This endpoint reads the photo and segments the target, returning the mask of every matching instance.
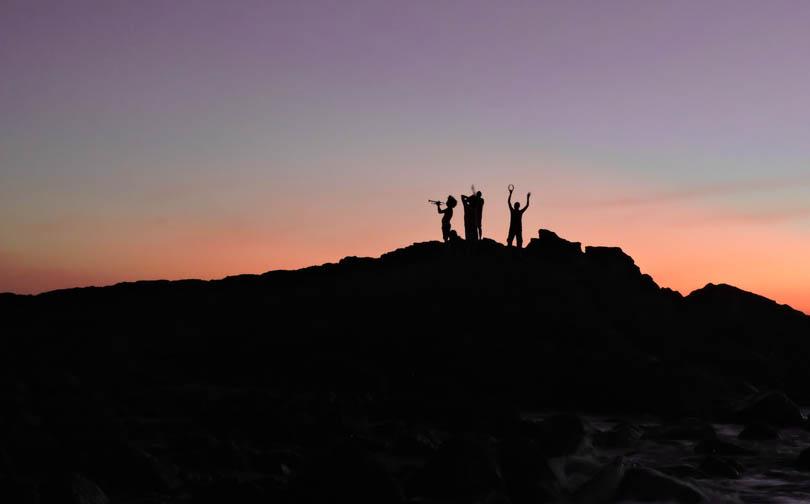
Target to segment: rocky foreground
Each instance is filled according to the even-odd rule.
[[[660,287],[618,248],[581,246],[543,230],[522,252],[485,240],[471,249],[464,244],[420,243],[376,258],[347,258],[336,264],[213,281],[148,282],[54,292],[35,296],[0,295],[0,310],[5,326],[0,350],[0,502],[39,503],[419,503],[806,502],[810,491],[810,427],[797,404],[810,404],[810,316],[727,285],[709,285],[685,297]]]

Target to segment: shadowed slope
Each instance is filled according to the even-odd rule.
[[[805,375],[810,317],[761,297],[727,286],[708,286],[685,297],[660,287],[617,247],[581,247],[544,230],[521,252],[486,239],[469,249],[464,243],[421,242],[383,255],[379,259],[348,257],[335,264],[227,278],[219,281],[138,282],[107,287],[57,291],[33,297],[7,297],[1,301],[22,339],[6,339],[11,351],[20,346],[33,361],[58,357],[70,367],[79,366],[84,372],[129,366],[150,377],[165,376],[170,382],[199,379],[255,381],[382,390],[401,386],[406,394],[447,381],[446,386],[510,399],[525,406],[552,405],[616,409],[622,408],[712,414],[718,406],[708,398],[690,400],[681,389],[702,382],[727,384],[735,380],[786,389],[800,398],[807,395],[795,380]]]
[[[617,247],[583,247],[544,230],[522,252],[486,239],[469,248],[465,243],[420,242],[375,258],[346,257],[340,263],[211,281],[144,282],[50,292],[37,296],[0,296],[0,310],[7,328],[0,342],[0,390],[5,396],[0,417],[8,428],[0,436],[0,481],[14,481],[14,492],[79,488],[127,497],[120,502],[142,502],[143,495],[160,495],[164,502],[264,502],[320,502],[333,496],[339,501],[401,503],[402,490],[413,497],[485,493],[501,485],[486,442],[454,436],[494,436],[501,440],[499,456],[508,492],[520,502],[549,502],[561,491],[542,459],[579,450],[585,430],[580,419],[564,416],[537,426],[524,422],[518,412],[557,409],[615,414],[652,413],[665,418],[698,417],[794,425],[805,422],[790,397],[807,403],[810,317],[734,287],[710,285],[687,296],[660,287]],[[421,460],[423,476],[388,472],[370,453]],[[645,470],[615,479],[630,496],[666,476]],[[526,454],[536,451],[541,465],[521,469]],[[709,439],[706,450],[729,448]],[[246,484],[245,471],[263,478]],[[422,426],[446,433],[437,438]],[[441,441],[442,449],[425,465]],[[478,474],[470,481],[457,475]]]

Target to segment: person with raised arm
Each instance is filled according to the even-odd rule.
[[[511,199],[514,189],[514,185],[510,184],[508,188],[509,192],[508,201],[508,207],[510,211],[510,223],[509,232],[507,240],[508,246],[511,247],[513,239],[516,239],[518,248],[521,249],[523,244],[522,229],[522,218],[523,214],[529,207],[531,192],[527,193],[526,205],[522,210],[520,207],[520,202],[515,202],[513,206]]]
[[[477,241],[478,238],[478,234],[476,222],[476,206],[475,191],[471,196],[461,195],[464,212],[465,240],[472,242]]]
[[[481,191],[477,191],[475,194],[475,209],[476,225],[478,238],[480,241],[483,237],[482,232],[482,217],[484,202]]]

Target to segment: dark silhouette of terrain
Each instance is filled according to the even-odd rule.
[[[370,502],[613,502],[657,498],[679,502],[717,502],[699,482],[754,470],[759,444],[787,429],[804,429],[806,422],[795,402],[810,404],[810,316],[727,285],[709,285],[686,296],[656,285],[619,247],[585,247],[543,230],[520,252],[484,238],[474,250],[459,242],[420,242],[375,258],[348,257],[335,264],[209,281],[153,281],[50,292],[36,296],[0,295],[3,326],[0,374],[3,401],[0,413],[0,500],[4,502]],[[672,439],[689,441],[690,456],[676,463],[638,465],[613,456]],[[723,438],[708,422],[729,422],[750,427],[740,440]],[[607,430],[595,427],[586,418],[594,414],[626,419]],[[554,464],[574,454],[590,457],[589,467]],[[774,455],[761,460],[786,466],[795,462]],[[536,419],[530,412],[568,412]]]

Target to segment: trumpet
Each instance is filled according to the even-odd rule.
[[[438,205],[442,204],[442,202],[437,200],[428,200],[429,203],[434,204],[440,204]]]

